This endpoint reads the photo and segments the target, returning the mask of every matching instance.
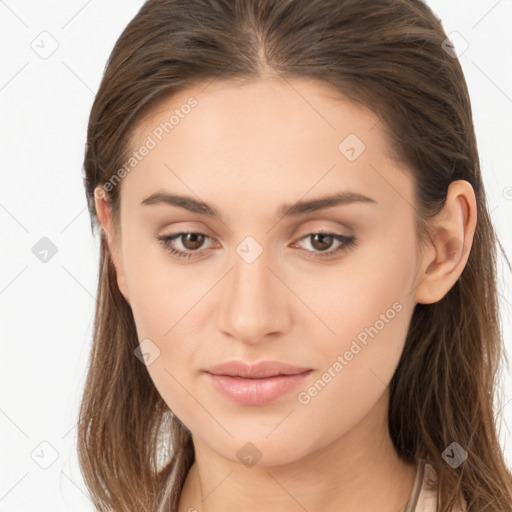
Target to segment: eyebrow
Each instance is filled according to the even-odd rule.
[[[377,204],[377,201],[371,198],[355,192],[347,191],[341,191],[332,195],[324,196],[310,200],[300,200],[292,204],[284,204],[278,211],[278,215],[282,217],[294,217],[315,211],[341,205],[346,205],[356,203],[364,203]],[[196,200],[192,197],[172,194],[165,192],[156,192],[143,200],[140,205],[152,205],[165,204],[181,208],[194,213],[207,216],[221,220],[222,216],[218,210],[204,202]]]

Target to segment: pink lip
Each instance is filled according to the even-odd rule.
[[[262,405],[272,402],[295,387],[307,376],[311,373],[312,369],[294,366],[276,361],[265,361],[252,365],[237,361],[230,361],[207,369],[206,373],[217,390],[240,405]]]

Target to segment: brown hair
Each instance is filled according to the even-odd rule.
[[[458,281],[441,300],[430,305],[416,304],[401,359],[390,384],[389,429],[398,455],[408,462],[430,461],[439,477],[438,511],[449,512],[459,491],[463,493],[469,510],[511,511],[512,504],[512,476],[505,463],[499,445],[493,406],[500,360],[504,355],[500,334],[496,263],[497,241],[488,210],[481,174],[467,86],[458,59],[445,50],[446,35],[438,18],[419,0],[148,0],[121,34],[111,54],[90,115],[84,164],[86,192],[93,229],[97,223],[94,202],[95,187],[105,184],[125,163],[134,126],[160,101],[196,83],[232,79],[258,80],[270,76],[310,79],[323,83],[370,108],[380,117],[397,159],[406,164],[414,177],[419,241],[428,239],[428,220],[442,209],[450,182],[461,179],[469,182],[475,191],[478,213],[475,235],[467,263]],[[106,241],[102,234],[94,336],[78,427],[78,455],[84,478],[98,509],[117,512],[154,511],[165,502],[171,511],[177,510],[183,483],[195,456],[190,431],[169,410],[134,352],[139,343],[130,306],[120,292]],[[440,456],[454,440],[468,452],[468,458],[454,470]],[[118,226],[119,187],[114,187],[107,197]]]

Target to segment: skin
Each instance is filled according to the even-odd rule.
[[[161,353],[146,369],[168,405],[193,434],[196,458],[186,481],[178,511],[298,511],[404,511],[411,494],[417,467],[398,458],[387,429],[388,386],[400,358],[414,306],[439,301],[458,279],[466,263],[476,224],[476,203],[472,187],[465,180],[451,183],[444,209],[432,223],[432,239],[421,252],[415,236],[413,182],[409,171],[388,156],[386,136],[378,116],[318,83],[267,78],[254,83],[216,82],[194,86],[159,105],[138,125],[131,142],[134,150],[140,147],[148,135],[193,95],[199,103],[121,182],[121,236],[116,238],[110,210],[99,195],[95,204],[117,271],[118,286],[133,310],[139,340],[150,338]],[[271,359],[314,369],[305,383],[268,405],[242,407],[217,393],[201,370],[232,358],[252,362]],[[299,402],[297,395],[317,381],[366,327],[371,327],[397,301],[402,308],[307,405]],[[319,197],[344,189],[370,196],[376,203],[351,203],[305,214],[297,218],[279,219],[281,205]],[[165,204],[140,205],[150,194],[162,190],[199,199],[221,211],[222,221]],[[307,256],[322,253],[322,247],[307,235],[321,230],[357,238],[357,245],[325,259]],[[204,232],[210,237],[195,246],[184,237],[175,241],[176,249],[204,252],[187,260],[170,254],[155,237],[180,232]],[[356,134],[367,148],[351,162],[337,148],[348,134]],[[237,246],[249,235],[264,249],[250,265],[236,253]],[[250,441],[262,454],[256,465],[249,466],[240,461],[236,453]],[[341,244],[333,239],[323,251],[335,250]]]

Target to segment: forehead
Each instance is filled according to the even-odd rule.
[[[172,138],[177,139],[182,135],[207,149],[206,144],[211,142],[218,148],[227,149],[232,141],[236,141],[238,146],[253,148],[256,141],[266,142],[266,150],[270,151],[277,146],[282,153],[283,143],[296,148],[303,143],[317,144],[318,135],[324,136],[326,145],[335,145],[343,134],[353,133],[373,146],[379,145],[384,152],[387,141],[382,132],[383,127],[378,116],[369,109],[357,103],[325,84],[309,80],[268,78],[256,81],[218,80],[197,84],[179,92],[159,103],[136,127],[133,139],[135,145],[147,134],[157,130],[156,137]],[[163,133],[158,133],[158,127],[166,122],[172,126],[163,127]],[[186,129],[192,124],[192,130]]]
[[[253,82],[215,81],[195,85],[164,100],[137,125],[131,140],[131,150],[136,151],[150,141],[151,148],[123,181],[122,186],[138,191],[138,198],[147,197],[158,186],[211,198],[214,190],[220,204],[230,194],[246,193],[249,207],[251,197],[273,202],[275,198],[289,203],[311,192],[321,194],[343,189],[377,194],[390,185],[395,197],[398,189],[410,187],[397,162],[390,160],[388,143],[383,124],[375,113],[325,85],[305,80],[267,79]],[[410,196],[410,189],[402,193]]]

